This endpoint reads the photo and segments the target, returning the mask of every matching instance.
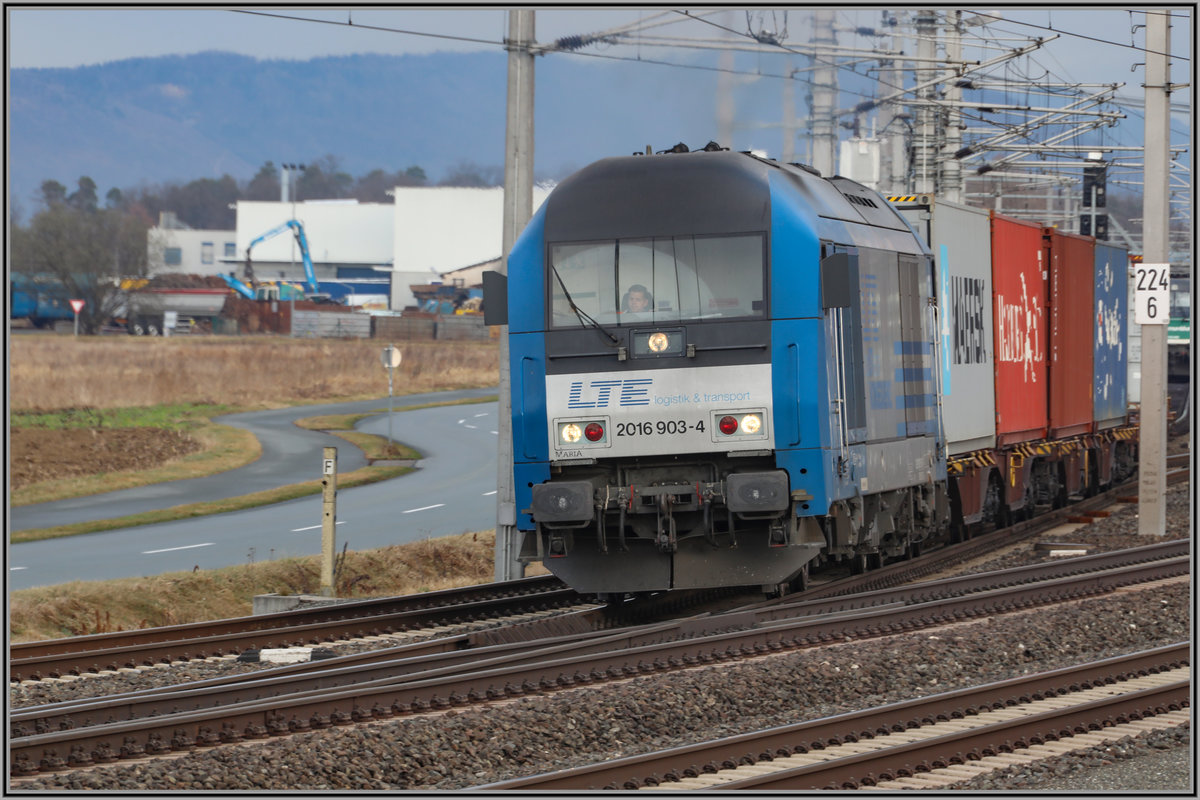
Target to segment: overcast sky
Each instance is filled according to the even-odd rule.
[[[6,9],[9,67],[76,67],[134,58],[219,50],[265,59],[297,59],[365,53],[398,54],[443,51],[501,51],[508,24],[503,7],[355,8],[248,6],[239,11],[220,8],[91,8],[76,6]],[[1136,107],[1143,97],[1144,10],[1107,5],[1031,9],[1001,4],[964,12],[989,21],[989,27],[968,29],[966,57],[982,60],[997,55],[1000,47],[1017,48],[1035,37],[1059,37],[1027,58],[998,69],[995,73],[1019,87],[1028,81],[1062,81],[1092,84],[1124,83],[1117,96],[1133,103],[1122,107],[1129,117],[1109,134],[1119,144],[1140,144],[1143,123]],[[695,16],[734,28],[747,43],[746,30],[773,32],[788,42],[806,42],[811,32],[811,7],[772,11],[705,7],[690,10],[643,7],[582,9],[562,6],[536,10],[535,39],[544,44],[566,36],[606,31],[619,26],[654,22],[648,34],[687,40],[728,38],[729,34]],[[1187,83],[1195,70],[1192,57],[1193,7],[1175,8],[1172,26],[1173,82]],[[838,44],[870,48],[889,41],[854,37],[853,28],[879,26],[880,7],[844,5],[837,7]],[[698,51],[676,47],[655,50],[647,46],[612,46],[599,44],[566,58],[598,56],[652,59],[678,64],[699,58]],[[1189,139],[1192,88],[1173,94],[1173,137]],[[689,80],[698,74],[694,70],[648,66],[648,80]],[[992,50],[970,49],[977,32],[992,41]],[[1030,105],[1042,105],[1031,95]]]
[[[298,59],[358,53],[396,54],[454,50],[496,50],[506,33],[505,12],[500,8],[340,8],[330,11],[316,8],[244,7],[247,13],[215,8],[87,8],[84,7],[7,8],[9,67],[73,67],[137,57],[193,53],[217,49],[268,59]],[[1054,46],[1047,66],[1065,71],[1076,81],[1137,83],[1138,74],[1129,68],[1141,59],[1130,46],[1142,43],[1145,31],[1133,27],[1144,22],[1143,14],[1117,6],[1072,7],[1044,10],[1020,10],[1002,5],[985,8],[984,13],[999,14],[1011,22],[994,24],[1026,37],[1054,35],[1040,26],[1081,36],[1064,35]],[[662,9],[644,8],[585,10],[561,7],[536,12],[536,39],[544,43],[566,35],[591,33],[653,17]],[[730,12],[735,27],[780,30],[790,22],[789,40],[806,37],[807,27],[799,19],[808,9],[758,12],[749,18],[744,8]],[[721,31],[672,11],[664,17],[670,23],[653,31],[665,36],[715,38]],[[839,24],[876,26],[879,9],[844,5],[838,8]],[[1180,16],[1173,27],[1173,53],[1190,57],[1192,20]],[[709,14],[712,7],[693,10],[694,14]],[[1178,10],[1179,15],[1191,15],[1191,7]],[[1083,36],[1113,42],[1104,45]],[[1191,72],[1190,61],[1178,65]]]
[[[359,53],[401,54],[440,51],[497,50],[508,29],[503,8],[388,9],[347,7],[335,10],[246,6],[245,13],[221,9],[83,9],[79,8],[9,9],[10,67],[71,67],[135,57],[193,53],[217,49],[267,59],[298,59]],[[536,11],[536,34],[538,41],[549,41],[562,36],[586,33],[627,23],[659,13],[655,9],[592,11],[560,8]],[[691,24],[681,16],[673,28]],[[300,17],[330,24],[290,19]]]

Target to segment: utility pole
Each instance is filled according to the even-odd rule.
[[[796,125],[795,106],[795,84],[793,78],[797,71],[793,69],[788,74],[788,79],[783,80],[782,111],[782,139],[781,161],[785,163],[791,163],[796,161],[795,154]]]
[[[815,11],[813,44],[816,50],[814,58],[818,66],[813,73],[812,103],[811,110],[812,121],[811,125],[813,148],[811,165],[826,177],[836,174],[836,152],[838,140],[835,116],[837,93],[837,72],[833,62],[834,56],[831,48],[836,44],[834,32],[834,9],[820,8]]]
[[[880,134],[883,140],[881,156],[881,188],[884,194],[903,194],[905,189],[906,160],[904,132],[898,121],[898,104],[894,102],[880,104],[878,118]],[[885,95],[904,85],[903,63],[894,57],[880,62],[879,80],[881,84],[880,94]],[[903,40],[895,13],[891,10],[882,12],[882,24],[892,28],[890,48],[894,52],[903,52]]]
[[[933,9],[921,9],[916,12],[917,46],[918,62],[916,72],[918,88],[916,97],[920,101],[915,108],[916,125],[913,137],[913,151],[912,164],[914,176],[913,192],[918,193],[931,193],[936,190],[937,164],[939,150],[936,133],[935,117],[938,112],[933,103],[936,93],[936,83],[931,83],[938,73],[936,67],[931,66],[936,55],[937,15]]]
[[[716,116],[718,143],[734,151],[733,131],[735,114],[733,92],[733,79],[732,72],[735,65],[733,51],[723,50],[719,56],[718,61]],[[732,11],[726,11],[723,16],[722,24],[728,29],[732,29],[734,24]]]
[[[1167,264],[1169,256],[1169,161],[1170,83],[1168,10],[1147,10],[1145,40],[1145,86],[1143,233],[1143,264]],[[1140,433],[1139,448],[1139,535],[1161,537],[1166,531],[1166,458],[1167,420],[1166,384],[1167,368],[1167,324],[1142,325]],[[1170,310],[1162,309],[1164,323]]]
[[[501,273],[507,275],[507,259],[521,231],[532,215],[534,131],[534,65],[532,49],[534,42],[534,10],[512,8],[508,11],[509,31],[506,46],[508,53],[506,140],[505,145],[505,179]],[[496,582],[523,578],[524,566],[519,561],[519,534],[516,527],[517,513],[513,477],[511,383],[507,324],[500,327],[499,365],[497,515],[494,556]],[[520,291],[521,287],[512,286],[509,291]]]
[[[941,165],[940,196],[952,202],[961,202],[963,189],[962,165],[960,160],[954,158],[954,154],[961,148],[962,138],[961,109],[957,103],[962,100],[962,90],[957,81],[951,81],[947,88],[947,100],[951,101],[946,109],[945,146],[942,150]],[[961,69],[962,55],[962,36],[963,26],[961,10],[946,11],[947,17],[946,59],[950,68]]]

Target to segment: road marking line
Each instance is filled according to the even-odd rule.
[[[291,530],[290,532],[302,532],[311,530],[320,529],[324,526],[321,525],[314,525]],[[345,524],[344,520],[335,521],[335,525]]]
[[[469,424],[465,424],[464,427],[471,429],[478,429],[477,426]]]
[[[9,571],[15,571],[24,570],[28,569],[28,567],[18,566],[20,567],[11,567],[10,566]]]
[[[489,432],[494,435],[498,435],[498,431],[493,430]]]
[[[199,548],[208,546],[212,546],[216,543],[203,543],[193,545],[146,551],[142,551],[142,554],[152,554],[168,552],[182,550]]]
[[[440,507],[442,507],[446,504],[439,504],[441,503],[433,505],[411,509],[401,512],[405,514],[426,510],[434,509]]]
[[[461,425],[465,423],[465,417],[464,419],[460,419],[457,424],[459,424]]]
[[[473,416],[476,418],[483,417],[489,415],[485,412],[486,413],[480,413]]]
[[[483,492],[483,496],[489,496],[497,494],[497,490],[492,490],[492,491],[484,493]]]

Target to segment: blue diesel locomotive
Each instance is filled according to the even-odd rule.
[[[933,263],[929,249],[880,195],[853,181],[711,145],[702,151],[606,158],[564,179],[534,216],[509,255],[507,287],[515,490],[523,561],[540,561],[574,589],[606,598],[661,590],[754,585],[771,594],[803,587],[810,565],[846,560],[858,571],[911,552],[947,531],[946,450],[939,424]]]

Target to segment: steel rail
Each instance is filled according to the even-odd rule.
[[[1019,704],[1112,682],[1115,676],[1140,676],[1189,664],[1191,645],[1185,642],[1137,653],[890,704],[885,706],[613,760],[604,763],[477,786],[480,791],[516,790],[559,791],[612,788],[635,789],[703,772],[714,772],[767,760],[902,731],[943,720],[962,718],[987,710]],[[788,775],[786,785],[770,785],[767,777],[724,783],[718,788],[828,788],[833,781],[840,787],[849,780],[860,780],[869,770],[878,774],[886,769],[903,769],[905,765],[884,767],[877,763],[863,766],[855,762],[852,779],[824,774],[813,784],[802,786]],[[994,748],[1029,734],[1009,730],[998,740],[981,746]],[[911,752],[905,753],[904,765],[943,757]],[[968,743],[955,737],[949,755],[953,755]],[[1062,728],[1051,726],[1056,735]]]
[[[999,722],[962,733],[955,733],[879,751],[736,781],[720,786],[725,790],[855,788],[876,783],[875,773],[885,780],[919,771],[929,771],[931,763],[947,765],[959,759],[969,760],[1025,748],[1028,741],[1044,741],[1047,736],[1059,737],[1099,730],[1125,721],[1189,707],[1191,679],[1185,678],[1164,685],[1020,718]]]

